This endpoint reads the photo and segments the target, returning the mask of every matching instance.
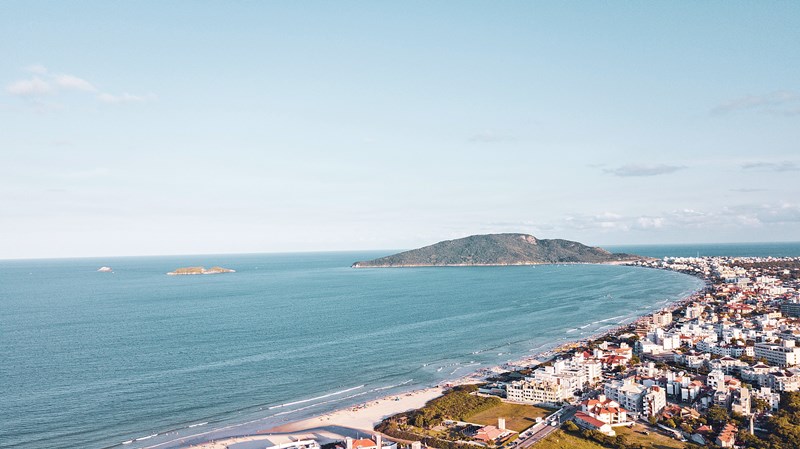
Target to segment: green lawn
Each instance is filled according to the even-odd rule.
[[[535,418],[539,417],[543,417],[553,412],[546,409],[530,405],[506,403],[504,402],[499,405],[467,417],[466,421],[486,425],[497,425],[497,419],[501,417],[506,419],[506,426],[508,429],[520,432],[535,424]]]
[[[648,449],[683,449],[687,444],[655,432],[643,426],[637,424],[631,429],[624,427],[615,427],[614,430],[619,435],[624,435],[629,443],[636,443],[641,444]],[[597,443],[566,433],[561,430],[557,430],[543,440],[533,446],[532,449],[606,449]],[[650,430],[649,435],[644,435],[641,431]]]
[[[614,429],[618,435],[624,435],[629,443],[636,443],[643,444],[645,448],[662,449],[683,449],[687,444],[654,431],[644,426],[637,424],[631,428],[623,427],[615,427]],[[644,435],[642,431],[649,431],[649,435]]]
[[[607,449],[602,446],[594,442],[568,434],[561,430],[557,430],[541,441],[532,446],[532,449]]]

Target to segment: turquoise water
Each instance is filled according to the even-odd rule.
[[[758,243],[738,244],[734,243],[661,245],[624,245],[604,246],[609,250],[615,252],[623,252],[645,256],[660,258],[668,256],[675,257],[715,256],[736,257],[764,257],[768,256],[777,257],[800,257],[800,242],[773,243]]]
[[[449,268],[350,269],[351,262],[381,256],[387,252],[287,254],[18,261],[0,261],[0,423],[0,448],[121,447],[121,442],[156,435],[123,447],[175,447],[174,439],[216,429],[214,436],[250,432],[376,397],[454,378],[614,326],[685,295],[703,285],[697,278],[670,272],[629,267],[592,265]],[[219,265],[236,269],[237,273],[209,276],[165,276],[166,271],[185,265]],[[113,274],[94,271],[104,264],[114,268]]]

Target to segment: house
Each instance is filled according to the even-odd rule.
[[[354,439],[349,437],[345,438],[345,446],[343,447],[339,445],[336,446],[337,449],[397,449],[397,444],[394,442],[383,442],[380,434],[375,434],[375,440],[367,438]]]
[[[472,437],[476,439],[488,443],[492,443],[505,436],[511,433],[505,429],[501,429],[497,427],[492,425],[488,425],[478,429]]]
[[[619,403],[608,398],[604,395],[600,395],[597,399],[591,399],[581,402],[581,411],[599,420],[608,424],[618,424],[627,422],[627,410],[621,407]]]
[[[595,430],[610,436],[616,436],[616,433],[609,424],[591,416],[589,414],[579,411],[574,416],[573,420],[579,427],[590,430]]]
[[[738,431],[737,427],[733,423],[729,423],[724,426],[722,430],[715,440],[715,444],[721,447],[726,448],[731,448],[734,446],[736,435]]]

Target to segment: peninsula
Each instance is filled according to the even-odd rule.
[[[235,272],[235,270],[221,267],[217,266],[207,269],[201,266],[199,267],[188,267],[178,268],[172,272],[168,272],[167,275],[200,275],[213,274],[228,273]]]
[[[618,263],[644,259],[643,257],[621,253],[611,253],[599,247],[591,247],[577,242],[559,239],[538,239],[531,235],[516,233],[476,235],[459,239],[443,241],[432,245],[372,260],[356,262],[351,266],[355,268],[372,267],[462,266],[532,265],[537,264],[572,263]]]

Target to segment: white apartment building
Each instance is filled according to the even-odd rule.
[[[672,313],[668,311],[664,311],[662,312],[658,312],[652,315],[653,324],[659,327],[665,327],[672,324],[673,318]]]
[[[572,391],[568,389],[556,382],[533,379],[526,379],[508,384],[506,394],[508,400],[516,402],[531,404],[542,404],[557,405],[572,396]]]
[[[800,347],[795,347],[795,341],[791,340],[783,340],[781,344],[761,343],[756,343],[754,350],[756,358],[765,358],[769,364],[781,367],[791,367],[797,365],[800,358]]]
[[[666,405],[666,393],[664,389],[654,385],[649,388],[639,384],[635,383],[631,378],[620,380],[613,380],[605,384],[604,389],[604,393],[606,397],[618,403],[624,408],[632,413],[641,414],[645,416],[653,416],[662,410]]]

